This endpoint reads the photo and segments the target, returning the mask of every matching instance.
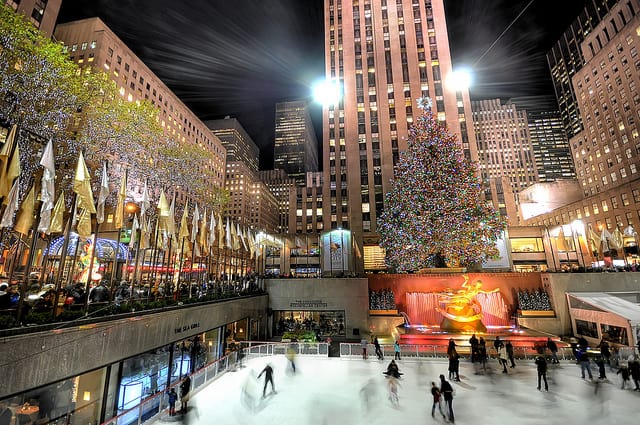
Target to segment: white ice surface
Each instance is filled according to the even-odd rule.
[[[170,418],[163,414],[161,422],[183,421],[188,425],[229,425],[348,424],[387,425],[445,423],[440,415],[430,418],[432,401],[430,390],[432,380],[438,383],[440,373],[448,376],[446,360],[399,360],[400,371],[404,373],[399,390],[400,406],[395,408],[389,403],[383,372],[390,360],[379,361],[371,358],[367,361],[351,359],[302,357],[296,359],[298,371],[294,376],[289,370],[287,359],[283,356],[250,359],[244,368],[224,374],[192,397],[187,416]],[[520,361],[507,375],[502,374],[496,360],[491,360],[486,374],[475,374],[475,366],[464,360],[460,365],[461,383],[452,382],[455,392],[453,404],[456,424],[490,424],[544,425],[567,424],[638,424],[640,412],[640,392],[632,391],[633,383],[624,390],[620,389],[620,376],[606,368],[609,381],[598,385],[581,379],[579,366],[566,362],[559,365],[549,365],[549,392],[538,392],[536,368],[532,361]],[[258,381],[255,377],[268,362],[273,365],[276,393],[261,399],[264,376]],[[361,390],[369,382],[375,393],[367,410],[364,406]],[[597,367],[593,366],[592,371],[597,378]]]

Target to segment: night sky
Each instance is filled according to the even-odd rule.
[[[275,102],[309,97],[311,84],[324,75],[322,0],[194,0],[187,2],[166,0],[63,0],[59,23],[98,15],[202,120],[220,118],[230,115],[239,119],[261,150],[261,169],[272,169]],[[545,54],[584,6],[586,0],[445,0],[451,48],[454,65],[470,66],[475,74],[471,95],[473,99],[535,96],[553,106],[554,99]],[[313,111],[316,134],[321,135],[320,108],[316,106]],[[522,15],[489,51],[490,46],[529,3]]]

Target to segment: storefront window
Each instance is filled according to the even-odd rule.
[[[544,247],[542,238],[512,238],[510,241],[512,249],[512,252],[516,253],[527,252],[544,252]]]
[[[625,345],[629,345],[629,342],[626,328],[612,325],[602,324],[599,326],[601,327],[602,337],[607,340],[615,343]]]
[[[317,337],[328,336],[345,336],[345,329],[346,327],[344,315],[344,311],[275,311],[275,320],[276,326],[275,335],[282,335],[286,332],[305,331],[315,333]]]
[[[122,376],[118,393],[118,411],[122,411],[130,409],[138,405],[141,400],[158,392],[163,391],[166,387],[169,370],[169,345],[157,349],[152,351],[123,361],[122,370]]]
[[[105,381],[106,367],[88,373],[37,389],[28,391],[19,395],[0,401],[0,411],[9,408],[16,419],[15,425],[31,423],[61,423],[75,425],[82,425],[99,422],[103,402],[102,397]]]
[[[576,326],[576,331],[578,335],[582,335],[593,338],[598,339],[599,337],[597,328],[597,324],[593,322],[585,321],[578,319],[575,320]]]

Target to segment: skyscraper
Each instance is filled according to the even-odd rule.
[[[533,112],[527,111],[528,124],[535,161],[540,182],[547,182],[556,181],[562,179],[571,179],[575,178],[575,170],[567,138],[564,131],[560,117],[559,112]]]
[[[583,125],[574,89],[572,85],[572,78],[582,67],[585,61],[581,46],[585,38],[610,10],[617,0],[589,0],[584,9],[547,54],[547,58],[564,129],[568,139],[582,130]]]
[[[497,178],[506,177],[510,183],[516,206],[518,192],[538,181],[538,175],[529,132],[526,112],[517,109],[516,105],[512,103],[502,104],[499,99],[492,99],[472,102],[474,127],[478,145],[478,154],[480,158],[480,170],[483,181]],[[519,220],[511,214],[508,217],[510,226],[519,224]]]
[[[355,245],[366,255],[379,256],[376,222],[384,206],[384,194],[389,190],[394,167],[402,150],[406,149],[408,132],[415,115],[420,113],[416,106],[416,99],[424,95],[432,98],[435,115],[450,131],[458,136],[466,156],[477,161],[476,143],[471,122],[471,107],[467,90],[459,91],[447,84],[452,68],[443,0],[324,0],[325,32],[326,78],[340,84],[344,94],[339,104],[327,107],[323,110],[323,166],[324,170],[323,203],[324,229],[342,228],[351,230]],[[355,266],[356,271],[362,271],[365,258]]]
[[[289,176],[296,179],[296,183],[301,186],[305,185],[306,172],[314,172],[318,170],[318,160],[317,141],[309,113],[307,103],[302,101],[276,103],[275,121],[274,169],[284,169]]]
[[[228,116],[223,119],[204,121],[205,125],[218,137],[226,149],[226,158],[227,162],[241,162],[247,166],[251,171],[257,173],[259,161],[259,149],[244,128],[237,119]]]

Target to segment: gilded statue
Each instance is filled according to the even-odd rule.
[[[442,308],[435,308],[444,316],[440,326],[442,330],[448,331],[461,332],[467,331],[486,332],[486,327],[482,322],[483,313],[481,304],[475,297],[480,293],[486,293],[499,292],[499,288],[489,291],[481,290],[482,284],[482,280],[477,280],[474,284],[469,284],[469,277],[465,274],[462,289],[455,292],[451,290],[439,295],[439,304],[445,306]]]

